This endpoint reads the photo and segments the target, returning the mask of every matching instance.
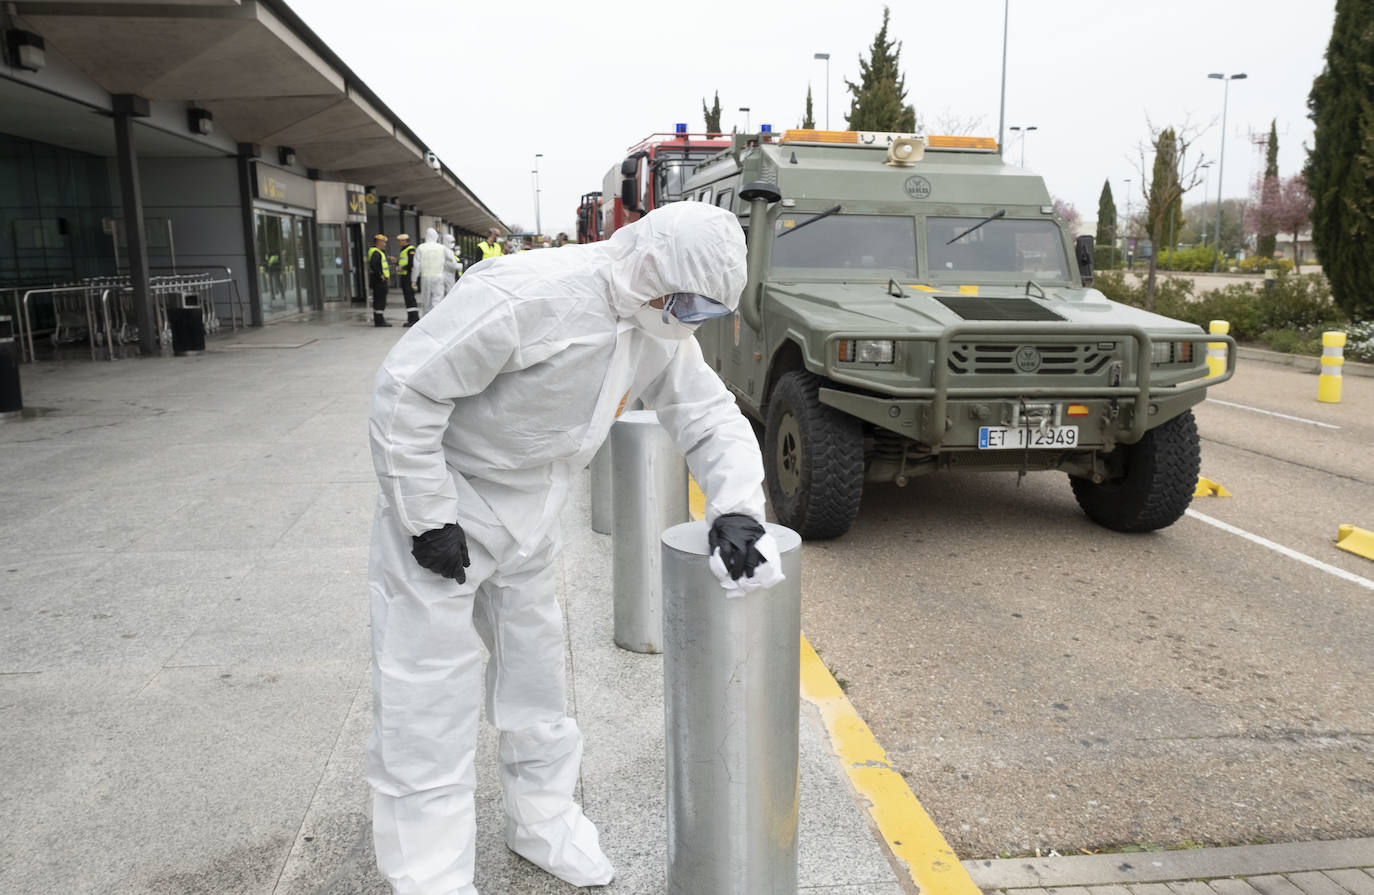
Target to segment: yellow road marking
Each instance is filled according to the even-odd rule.
[[[978,295],[979,293],[979,285],[959,285],[959,294]]]
[[[839,757],[854,788],[868,802],[868,811],[894,856],[898,858],[922,895],[982,895],[966,870],[899,773],[890,766],[886,754],[804,635],[801,640],[801,691],[804,698],[818,709],[826,728],[833,752]],[[705,498],[696,482],[689,478],[689,501],[694,519],[703,519]]]
[[[1225,487],[1218,483],[1200,475],[1193,494],[1193,498],[1201,498],[1214,496],[1219,497],[1231,497],[1233,496]]]
[[[1374,560],[1374,531],[1368,530],[1350,525],[1340,525],[1338,528],[1337,547],[1370,560]]]

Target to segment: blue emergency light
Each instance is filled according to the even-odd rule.
[[[688,127],[686,123],[675,123],[675,132],[679,134],[684,134],[688,132]]]
[[[772,133],[772,128],[771,124],[765,124],[767,123],[761,125],[761,133]]]

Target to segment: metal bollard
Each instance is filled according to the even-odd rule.
[[[611,462],[611,439],[609,435],[593,458],[590,467],[590,481],[591,527],[594,532],[602,534],[611,534],[612,527]]]
[[[614,640],[622,649],[643,653],[662,653],[663,637],[663,604],[659,538],[664,530],[690,518],[686,462],[652,410],[625,412],[612,427],[611,432]]]
[[[773,588],[727,599],[708,563],[707,523],[694,522],[672,527],[662,535],[665,636],[664,674],[667,775],[667,895],[797,895],[801,539],[794,531],[771,523],[766,526],[778,543],[785,581]]]
[[[1323,348],[1318,389],[1318,401],[1324,403],[1340,403],[1342,399],[1342,379],[1343,353],[1347,338],[1346,332],[1328,331],[1322,333],[1322,342]]]
[[[1207,378],[1214,378],[1223,374],[1226,368],[1227,347],[1225,342],[1208,342],[1206,362],[1209,370]],[[1209,332],[1215,334],[1229,334],[1229,322],[1224,320],[1211,320],[1209,326]]]
[[[18,416],[22,412],[23,406],[19,365],[20,359],[20,348],[16,341],[12,318],[7,315],[0,317],[0,419]]]

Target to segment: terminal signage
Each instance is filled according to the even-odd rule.
[[[316,191],[314,182],[302,176],[259,163],[255,167],[256,198],[275,201],[303,208],[314,208],[316,204]]]
[[[365,219],[369,202],[369,196],[362,190],[356,190],[351,188],[346,190],[347,209],[350,216],[361,216]]]

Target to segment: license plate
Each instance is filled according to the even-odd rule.
[[[1003,450],[1047,448],[1072,448],[1078,444],[1078,426],[1051,426],[1043,429],[1036,427],[979,427],[979,450]]]

